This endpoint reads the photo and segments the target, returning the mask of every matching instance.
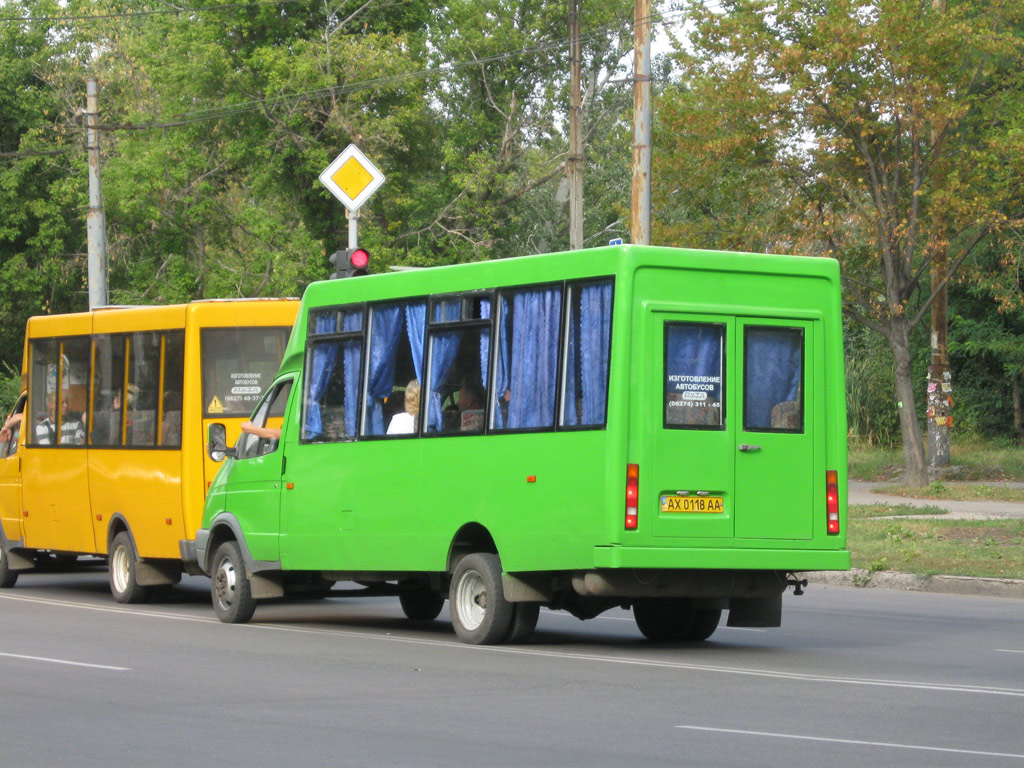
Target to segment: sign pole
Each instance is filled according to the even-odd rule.
[[[352,210],[345,209],[348,220],[348,249],[356,249],[358,246],[358,217],[359,213],[358,209]]]

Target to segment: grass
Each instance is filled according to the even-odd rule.
[[[853,567],[876,571],[891,570],[926,576],[938,574],[1019,579],[1024,579],[1024,519],[1000,520],[983,520],[913,519],[913,514],[928,514],[925,510],[909,510],[905,506],[867,505],[850,507],[848,541]]]
[[[1024,447],[995,443],[988,443],[977,440],[965,440],[961,442],[954,442],[951,449],[951,466],[943,471],[943,482],[985,481],[989,482],[1024,481]],[[881,482],[897,480],[903,472],[904,462],[902,449],[885,449],[858,444],[850,444],[848,451],[848,463],[850,479]]]
[[[970,484],[936,481],[924,488],[915,488],[893,484],[881,485],[873,488],[876,492],[915,498],[972,501],[982,500],[987,501],[1003,501],[1024,503],[1024,489],[1011,488],[985,484]]]

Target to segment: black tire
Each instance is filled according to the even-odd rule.
[[[722,612],[721,609],[699,609],[695,611],[693,623],[686,639],[691,641],[698,642],[706,640],[714,633],[719,624]]]
[[[11,588],[16,584],[19,573],[11,569],[10,566],[5,544],[0,539],[0,588]]]
[[[510,628],[504,642],[511,644],[520,644],[525,642],[535,630],[539,617],[540,603],[529,603],[519,602],[513,604],[513,616]]]
[[[513,605],[504,598],[501,579],[501,565],[497,555],[488,553],[473,553],[461,559],[456,566],[452,577],[449,595],[449,609],[456,634],[464,642],[477,645],[499,644],[507,637],[513,620]]]
[[[643,598],[635,601],[633,605],[634,618],[639,629],[647,639],[657,642],[675,642],[687,640],[693,627],[695,612],[692,601],[686,598]]]
[[[425,588],[421,588],[413,590],[401,592],[399,598],[403,612],[408,619],[416,621],[433,621],[440,613],[444,604],[444,597],[435,591]]]
[[[117,602],[127,604],[134,604],[143,602],[148,598],[149,590],[137,582],[136,573],[137,556],[130,536],[125,530],[114,536],[108,555],[108,574],[111,592]]]
[[[226,541],[218,546],[213,557],[211,572],[211,597],[214,610],[218,618],[225,623],[246,623],[253,617],[257,601],[252,597],[250,582],[240,548],[235,541]]]

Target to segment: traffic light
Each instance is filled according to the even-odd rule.
[[[350,248],[334,252],[329,258],[336,271],[331,275],[331,279],[343,278],[364,275],[368,273],[369,253],[363,248]]]

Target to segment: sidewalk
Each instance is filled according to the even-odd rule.
[[[916,591],[1024,599],[1024,581],[1020,580],[938,575],[929,577],[890,571],[872,572],[862,569],[854,569],[848,572],[816,572],[803,574],[811,583],[846,586],[870,587]],[[915,515],[914,519],[940,518],[945,519],[988,520],[1024,518],[1024,503],[981,500],[964,501],[914,498],[878,493],[873,489],[885,483],[850,480],[847,500],[850,505],[879,504],[931,507],[947,510],[943,515]],[[988,482],[989,487],[1002,486],[1013,488],[1024,488],[1024,482]]]
[[[947,514],[940,516],[945,519],[1004,519],[1024,517],[1024,504],[1017,502],[978,500],[965,501],[915,498],[877,493],[872,489],[887,483],[881,483],[850,480],[849,486],[848,504],[870,504],[907,505],[917,507],[935,507],[947,510]],[[1024,483],[1002,482],[988,482],[989,487],[1002,486],[1013,488],[1024,488]],[[925,518],[933,516],[923,515],[914,518]]]

